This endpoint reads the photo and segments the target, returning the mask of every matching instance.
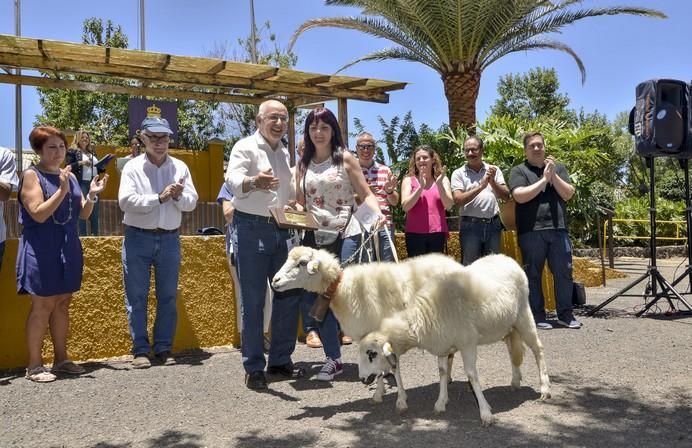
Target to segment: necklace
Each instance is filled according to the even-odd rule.
[[[71,184],[68,183],[68,193],[63,200],[68,199],[68,215],[66,219],[61,221],[55,217],[55,212],[51,213],[51,217],[54,223],[54,224],[63,226],[69,222],[72,218],[73,204],[71,190]],[[37,168],[37,173],[42,189],[44,196],[44,201],[49,199],[53,195],[48,195],[47,184],[45,178]],[[53,172],[48,174],[54,174]]]

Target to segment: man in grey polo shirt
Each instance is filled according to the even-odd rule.
[[[483,162],[483,141],[474,135],[465,140],[463,148],[467,163],[453,172],[451,184],[455,204],[460,207],[460,241],[462,252],[462,264],[467,265],[481,257],[493,253],[500,253],[500,237],[502,226],[499,216],[498,198],[505,200],[509,198],[509,191],[500,169],[495,166]]]

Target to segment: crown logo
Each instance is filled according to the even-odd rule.
[[[156,117],[160,118],[161,116],[161,108],[157,107],[153,102],[152,105],[146,109],[147,111],[147,117]]]

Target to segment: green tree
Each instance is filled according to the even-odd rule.
[[[126,146],[128,137],[128,95],[58,89],[38,88],[39,101],[44,111],[36,117],[35,124],[48,124],[63,129],[84,129],[90,132],[94,142],[119,146]],[[208,139],[225,134],[225,125],[217,116],[218,103],[200,101],[178,100],[178,141],[175,146],[193,149],[205,149]],[[105,24],[101,18],[90,18],[83,21],[82,34],[82,43],[117,48],[128,48],[128,40],[120,25],[115,25],[108,19]],[[131,81],[112,78],[84,75],[66,75],[65,79],[125,85]]]
[[[495,115],[508,115],[525,120],[531,120],[541,116],[549,116],[560,119],[574,119],[573,111],[568,111],[567,107],[570,101],[567,95],[559,93],[559,83],[556,71],[552,68],[548,69],[538,67],[531,70],[527,73],[519,74],[509,74],[500,78],[498,85],[498,92],[499,96],[490,112]]]
[[[421,63],[437,71],[441,76],[448,105],[450,128],[455,129],[460,125],[472,131],[476,121],[476,103],[483,71],[494,62],[512,53],[540,49],[553,49],[567,53],[574,59],[584,79],[585,69],[581,59],[568,45],[552,38],[566,26],[589,17],[626,14],[666,18],[663,13],[654,9],[629,7],[579,8],[583,0],[544,1],[535,0],[326,0],[326,5],[357,7],[362,8],[362,16],[311,19],[302,24],[294,33],[291,44],[304,32],[312,28],[332,27],[356,30],[393,42],[396,46],[365,55],[346,65],[342,69],[363,61],[375,61],[391,59]]]
[[[127,95],[59,89],[37,88],[40,103],[43,109],[42,113],[36,117],[34,125],[47,124],[63,129],[87,129],[92,135],[92,140],[96,142],[123,145],[127,142]],[[89,18],[84,21],[82,29],[82,42],[88,44],[108,46],[115,48],[127,48],[128,44],[127,36],[123,33],[121,25],[116,26],[109,20],[103,25],[102,19],[96,18]],[[65,75],[64,79],[71,79],[81,81],[89,81],[114,84],[126,84],[126,81],[87,75]]]

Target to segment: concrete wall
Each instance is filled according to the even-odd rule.
[[[70,336],[68,342],[68,354],[75,360],[106,358],[129,354],[131,345],[126,316],[122,280],[121,249],[122,237],[82,238],[85,265],[82,288],[73,298],[70,311]],[[178,295],[178,326],[173,348],[177,351],[194,348],[234,344],[239,342],[237,331],[233,288],[226,262],[223,236],[205,237],[181,237],[182,261]],[[0,280],[0,368],[11,368],[25,365],[28,358],[25,341],[25,322],[30,306],[30,297],[16,295],[15,264],[18,239],[8,240]],[[44,346],[44,360],[49,363],[52,358],[52,346],[47,336]],[[149,314],[151,335],[155,306],[155,298],[151,293]]]
[[[122,280],[121,249],[122,237],[82,237],[85,263],[82,289],[74,296],[70,311],[70,336],[68,342],[68,352],[72,359],[79,361],[120,356],[130,354],[131,345],[126,317]],[[223,236],[204,237],[184,235],[181,239],[182,249],[182,261],[178,294],[178,325],[173,347],[174,351],[239,343],[233,287],[225,257]],[[25,341],[25,322],[30,306],[30,297],[16,295],[15,262],[18,240],[12,239],[7,242],[0,279],[0,368],[11,368],[26,365],[28,358]],[[501,251],[515,258],[520,258],[514,232],[504,232]],[[544,277],[544,291],[548,292],[546,299],[548,309],[554,309],[552,274],[545,272]],[[449,255],[459,260],[458,234],[452,232],[448,246]],[[44,360],[49,364],[52,359],[52,347],[48,335],[44,344]],[[396,237],[396,245],[402,258],[406,256],[403,233]],[[149,315],[151,335],[155,306],[155,298],[151,293]]]

